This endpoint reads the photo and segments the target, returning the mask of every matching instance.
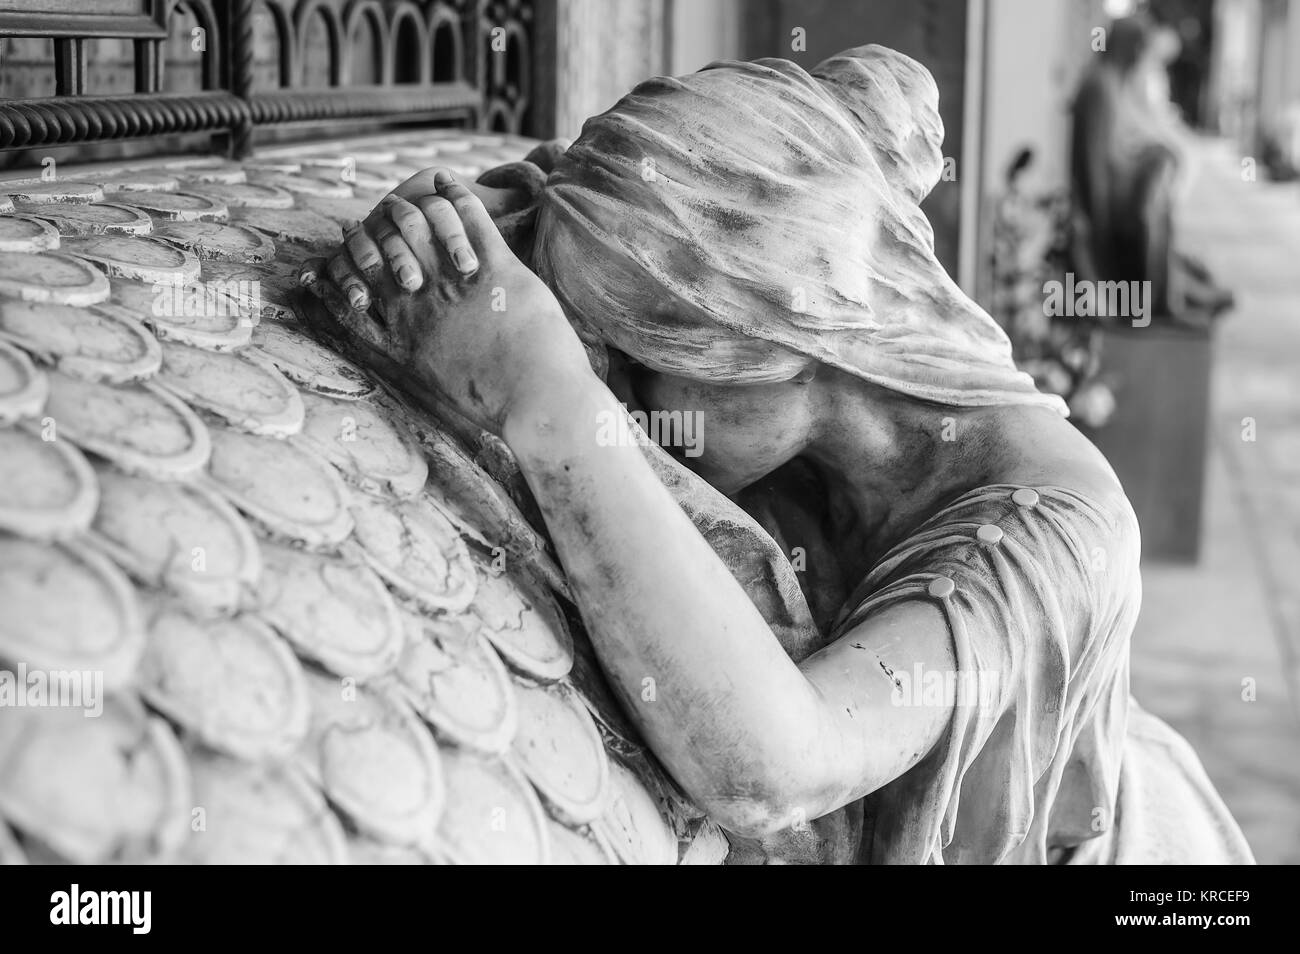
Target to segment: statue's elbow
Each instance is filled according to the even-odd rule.
[[[855,787],[850,781],[873,775],[865,766],[861,772],[848,770],[848,764],[857,762],[831,753],[811,743],[807,735],[789,736],[788,745],[776,745],[775,731],[767,739],[768,744],[750,758],[715,766],[702,791],[694,792],[696,803],[720,826],[730,832],[749,838],[766,838],[786,832],[806,832],[811,822],[845,803]]]
[[[781,807],[750,799],[736,799],[721,803],[713,803],[705,808],[709,817],[725,830],[747,838],[765,838],[792,827],[789,815],[783,812]]]
[[[701,805],[712,820],[728,831],[747,838],[766,838],[783,832],[804,830],[813,816],[808,809],[805,802],[794,793],[773,788],[767,790],[703,799]]]

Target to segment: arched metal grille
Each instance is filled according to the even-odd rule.
[[[46,44],[26,65],[0,62],[6,78],[21,66],[36,76],[15,98],[0,100],[0,151],[190,133],[229,134],[221,147],[237,157],[249,153],[258,127],[361,121],[425,122],[526,133],[533,68],[533,0],[137,0],[131,12],[101,13],[84,0],[19,0],[0,12],[0,41]],[[91,52],[107,41],[116,41],[114,63],[99,62]],[[95,69],[109,76],[115,67],[118,82],[103,90]],[[49,73],[53,74],[53,95],[48,95]]]

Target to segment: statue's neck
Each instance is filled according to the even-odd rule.
[[[804,454],[824,486],[828,516],[846,560],[852,558],[848,550],[861,554],[882,555],[954,497],[1000,477],[1000,408],[964,409],[925,404],[868,385],[848,400],[837,400]]]

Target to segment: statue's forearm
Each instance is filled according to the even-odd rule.
[[[626,424],[625,410],[595,377],[548,394],[547,406],[513,414],[504,433],[542,510],[601,661],[655,751],[689,793],[726,826],[741,829],[767,826],[787,795],[826,770],[815,742],[823,716],[814,688],[785,653],[747,594],[665,489],[632,440],[609,440],[630,432],[610,428],[611,421]]]

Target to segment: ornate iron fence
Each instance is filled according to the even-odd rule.
[[[23,90],[1,89],[0,151],[207,132],[222,137],[212,148],[237,156],[248,155],[259,129],[306,124],[361,122],[429,122],[510,132],[528,132],[534,82],[534,4],[527,0],[0,0],[0,40],[12,54],[15,42],[47,44],[27,59],[0,56],[0,83],[28,78]],[[105,41],[116,44],[118,63],[102,50]],[[52,95],[40,95],[48,81],[52,72]]]

